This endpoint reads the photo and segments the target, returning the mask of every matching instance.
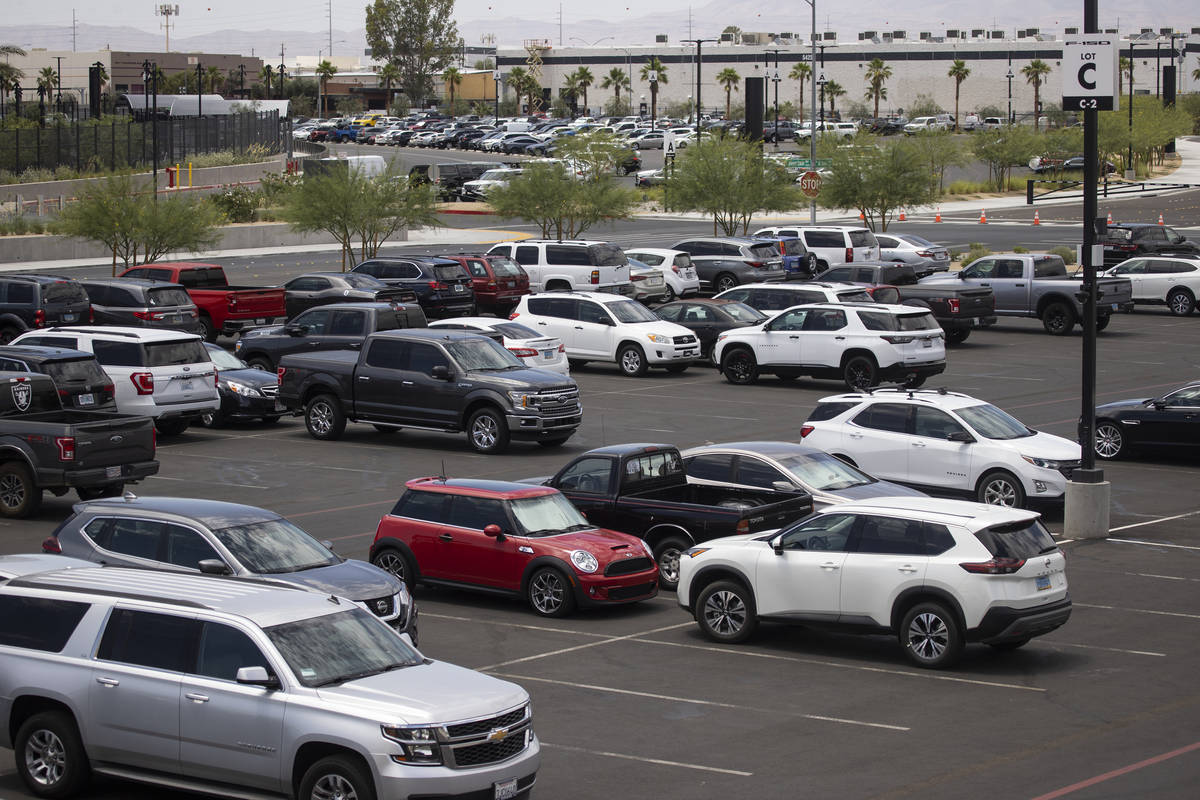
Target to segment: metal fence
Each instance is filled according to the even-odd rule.
[[[278,111],[241,113],[222,116],[168,118],[144,121],[118,116],[82,122],[59,124],[42,128],[0,129],[0,171],[18,173],[30,168],[53,170],[59,167],[67,167],[81,172],[147,165],[153,163],[156,137],[159,163],[164,165],[184,161],[199,154],[233,150],[242,153],[256,144],[266,156],[285,152],[287,132],[281,126]]]

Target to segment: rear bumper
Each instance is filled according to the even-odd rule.
[[[915,375],[919,377],[927,377],[940,374],[945,371],[946,363],[944,359],[935,362],[913,363],[900,363],[879,369],[879,377],[884,380],[891,381],[897,381],[909,375]]]
[[[1072,605],[1069,597],[1056,603],[1027,609],[1017,609],[1005,606],[995,607],[986,612],[978,627],[968,632],[968,640],[988,643],[997,643],[1022,640],[1048,633],[1063,625],[1070,617]]]
[[[155,474],[159,471],[159,462],[151,460],[107,467],[101,467],[78,470],[69,470],[42,468],[37,469],[37,482],[42,488],[57,487],[86,487],[103,486],[119,482],[125,483],[138,481]]]
[[[997,316],[991,316],[970,317],[964,318],[958,317],[940,318],[937,320],[939,324],[944,330],[957,329],[970,329],[988,327],[997,323]]]

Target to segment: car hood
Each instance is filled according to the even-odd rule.
[[[1013,440],[1008,440],[1008,444],[1024,455],[1060,461],[1077,461],[1081,459],[1081,448],[1079,444],[1062,437],[1038,431],[1034,436]]]
[[[524,368],[519,370],[491,371],[484,370],[468,372],[461,376],[458,381],[460,384],[474,380],[486,380],[491,387],[501,390],[516,391],[538,391],[554,389],[571,390],[579,388],[571,379],[565,379],[561,373],[535,368]]]
[[[268,385],[274,385],[278,383],[278,377],[276,373],[250,368],[244,369],[218,370],[219,379],[233,380],[257,388]]]
[[[597,528],[541,537],[515,537],[547,549],[555,549],[565,553],[575,550],[585,550],[599,557],[602,563],[612,560],[619,560],[630,554],[641,556],[646,555],[637,536]]]
[[[1137,399],[1127,399],[1113,402],[1097,406],[1096,412],[1098,416],[1108,412],[1113,412],[1146,407],[1149,402],[1156,398],[1139,398]]]
[[[520,686],[476,671],[437,661],[428,661],[421,664],[318,689],[321,699],[340,708],[353,708],[360,714],[383,724],[410,725],[442,725],[454,722],[493,716],[528,702],[529,696]]]
[[[271,574],[264,577],[292,583],[308,589],[344,597],[354,602],[398,594],[402,587],[401,581],[389,573],[364,561],[349,559],[338,564],[292,573]]]

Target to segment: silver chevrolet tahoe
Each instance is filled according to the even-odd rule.
[[[100,566],[23,574],[0,586],[0,745],[14,749],[17,770],[31,792],[40,797],[64,798],[82,790],[92,772],[166,787],[241,798],[355,798],[466,797],[502,800],[528,796],[540,763],[540,745],[533,731],[529,695],[519,686],[460,667],[427,659],[385,623],[348,600],[266,580],[178,574]]]

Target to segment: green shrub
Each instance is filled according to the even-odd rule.
[[[255,212],[262,204],[263,198],[262,193],[243,186],[228,186],[210,197],[211,202],[217,207],[228,221],[236,223],[250,222],[254,220]]]
[[[300,183],[302,177],[298,174],[264,174],[260,182],[264,205],[277,205],[281,204],[285,196],[296,186]]]
[[[1029,248],[1022,246],[1018,245],[1013,247],[1013,253],[1028,253],[1030,252]]]
[[[1061,257],[1066,265],[1070,266],[1076,264],[1076,252],[1074,248],[1064,245],[1058,245],[1048,252],[1053,255],[1057,255]]]
[[[987,246],[981,243],[974,242],[969,244],[968,250],[961,254],[960,262],[965,265],[985,256],[990,255],[991,251]]]

